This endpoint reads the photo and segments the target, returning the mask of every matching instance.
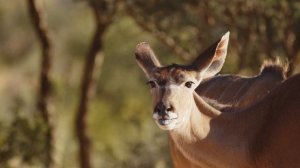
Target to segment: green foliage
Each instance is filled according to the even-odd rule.
[[[13,114],[13,119],[9,126],[1,126],[2,133],[0,143],[0,165],[4,165],[9,167],[17,161],[22,164],[35,165],[40,165],[45,158],[45,147],[44,145],[46,128],[40,117],[34,115],[34,118],[30,118],[24,114],[24,102],[18,96],[14,100],[14,104],[11,107],[11,111]]]
[[[29,164],[40,164],[44,159],[44,144],[45,138],[44,134],[46,129],[42,122],[38,120],[32,121],[31,122],[21,117],[17,116],[12,124],[9,129],[8,136],[7,134],[6,139],[2,140],[0,147],[0,164],[5,165],[8,160],[20,158],[22,162]]]
[[[177,0],[170,3],[166,1],[146,1],[134,0],[127,4],[127,8],[137,20],[143,20],[145,25],[151,28],[153,32],[157,31],[165,33],[176,41],[177,44],[190,53],[191,57],[198,55],[208,44],[212,43],[211,39],[217,39],[227,30],[231,31],[230,45],[232,49],[230,54],[237,55],[238,60],[236,64],[230,66],[237,66],[235,69],[239,71],[249,69],[252,71],[256,70],[260,65],[258,62],[262,62],[263,59],[268,58],[274,59],[276,57],[284,58],[292,62],[295,61],[300,49],[300,36],[299,27],[300,23],[299,10],[300,3],[292,0],[284,1],[277,1],[273,0],[265,1],[245,1],[235,0],[226,2],[218,0],[210,1],[192,1],[194,0],[185,1]]]

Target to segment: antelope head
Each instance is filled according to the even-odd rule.
[[[180,127],[189,117],[190,112],[192,111],[194,100],[194,91],[203,79],[213,76],[221,70],[225,60],[229,38],[229,31],[215,43],[209,47],[201,54],[189,65],[180,65],[174,64],[167,66],[161,66],[161,65],[148,43],[143,42],[137,45],[135,52],[137,63],[146,75],[148,79],[147,83],[150,87],[153,98],[153,118],[159,127],[164,130],[171,130]]]

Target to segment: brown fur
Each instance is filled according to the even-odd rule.
[[[280,77],[285,79],[287,74],[288,69],[288,65],[287,63],[283,63],[278,59],[274,59],[276,60],[265,60],[262,65],[261,67],[261,71],[260,74],[271,73],[276,74]]]
[[[198,160],[203,163],[201,167],[244,167],[271,168],[294,167],[300,167],[300,161],[300,109],[299,103],[300,101],[300,90],[300,74],[289,79],[281,84],[268,95],[260,101],[245,109],[236,107],[229,113],[220,113],[215,116],[204,112],[208,107],[198,107],[203,105],[208,106],[204,102],[197,106],[205,116],[210,116],[211,120],[209,125],[210,129],[209,134],[195,143],[183,142],[175,144],[174,141],[178,141],[177,136],[178,133],[171,131],[171,140],[172,156],[174,160],[174,166],[178,168],[192,167],[199,168],[199,163],[193,164],[190,159],[180,152],[183,150],[196,150],[199,156],[203,154],[203,160]],[[190,123],[196,127],[200,127],[203,119],[198,118],[198,123]],[[220,148],[213,143],[216,139],[223,147]],[[225,128],[221,128],[223,133],[220,136],[219,127],[220,123]],[[179,150],[178,147],[179,144],[183,146]],[[216,154],[211,152],[216,150]],[[200,101],[198,98],[194,101]],[[242,148],[238,149],[240,145]]]
[[[256,76],[252,77],[248,77],[236,75],[219,75],[205,80],[197,87],[196,92],[200,95],[216,101],[221,104],[226,104],[234,106],[242,107],[246,107],[259,101],[267,95],[283,81],[286,79],[286,68],[278,62],[268,62],[263,63],[260,74]]]

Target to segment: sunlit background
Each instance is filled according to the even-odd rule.
[[[52,42],[51,68],[48,75],[51,84],[48,105],[53,131],[51,155],[53,159],[51,165],[55,168],[80,168],[79,145],[76,135],[75,121],[78,110],[83,72],[96,27],[95,13],[97,9],[99,18],[105,26],[104,33],[97,37],[102,42],[93,71],[94,75],[90,91],[90,97],[87,101],[86,126],[85,130],[91,143],[90,156],[91,167],[98,168],[168,168],[172,166],[169,154],[168,137],[167,133],[159,129],[152,120],[151,110],[151,99],[144,75],[137,65],[133,54],[136,44],[142,41],[148,41],[163,64],[174,63],[187,63],[198,55],[201,51],[214,42],[228,30],[231,34],[228,55],[222,73],[237,73],[245,75],[253,75],[259,72],[259,68],[265,59],[279,59],[286,64],[290,62],[289,75],[300,71],[299,55],[300,45],[300,3],[292,0],[281,1],[273,0],[261,1],[257,0],[249,1],[234,0],[226,2],[219,0],[204,1],[200,0],[175,0],[171,1],[155,0],[96,0],[92,1],[84,0],[37,0],[41,5],[41,13]],[[37,104],[39,98],[41,59],[41,46],[36,34],[28,7],[29,0],[22,1],[0,1],[0,167],[9,168],[46,167],[45,162],[48,149],[45,143],[47,139],[45,135],[48,128],[41,116]]]

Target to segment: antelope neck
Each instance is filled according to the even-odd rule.
[[[182,122],[178,127],[172,131],[171,130],[171,135],[173,134],[181,137],[191,142],[193,141],[200,140],[204,139],[207,136],[210,131],[210,121],[215,118],[221,115],[222,114],[219,110],[215,109],[212,107],[207,103],[195,92],[194,93],[194,100],[195,100],[192,104],[192,106],[188,112],[186,113]]]
[[[257,114],[253,114],[249,111],[233,112],[222,112],[207,104],[195,91],[194,96],[194,100],[195,100],[186,120],[177,128],[170,131],[170,135],[175,143],[175,145],[188,160],[201,167],[224,167],[236,165],[238,167],[250,167],[249,147],[251,141],[259,129],[263,113],[259,109]],[[258,118],[254,118],[255,115],[262,116]],[[257,120],[254,123],[253,120]]]

